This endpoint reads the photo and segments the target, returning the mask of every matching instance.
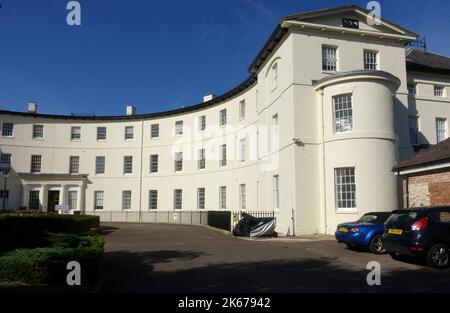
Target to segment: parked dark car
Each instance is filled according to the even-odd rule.
[[[335,236],[338,242],[346,244],[349,248],[366,247],[372,252],[376,254],[381,254],[385,252],[381,238],[384,231],[384,224],[385,222],[391,214],[390,212],[374,212],[363,215],[358,221],[354,222],[339,224],[335,233]]]
[[[394,211],[385,224],[385,230],[382,239],[386,251],[395,259],[399,259],[404,256],[425,259],[428,265],[435,268],[446,268],[449,264],[450,230],[450,205],[443,207],[429,207],[409,209]]]

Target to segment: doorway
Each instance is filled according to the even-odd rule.
[[[49,190],[48,193],[48,202],[47,211],[50,212],[55,212],[55,209],[56,205],[59,205],[59,201],[60,191],[58,190]]]

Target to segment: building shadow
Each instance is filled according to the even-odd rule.
[[[213,263],[198,267],[191,266],[187,269],[181,265],[177,267],[176,263],[186,260],[192,260],[203,256],[203,252],[193,251],[157,251],[142,253],[134,253],[125,251],[105,253],[105,262],[109,276],[102,292],[153,293],[302,293],[326,293],[421,292],[450,292],[450,276],[448,271],[440,271],[427,268],[416,270],[411,270],[403,268],[389,271],[382,271],[381,286],[369,286],[366,279],[369,271],[362,268],[352,268],[335,260],[324,259],[277,260],[257,262]],[[155,271],[155,264],[173,262],[172,266],[173,270]]]

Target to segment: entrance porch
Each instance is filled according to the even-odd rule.
[[[55,212],[58,205],[65,205],[69,206],[71,212],[77,211],[81,213],[85,212],[85,193],[87,182],[87,175],[53,174],[39,174],[19,173],[22,185],[22,206],[28,210],[36,210],[48,212]]]

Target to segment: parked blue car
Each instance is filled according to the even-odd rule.
[[[367,247],[372,252],[376,254],[382,254],[386,252],[384,248],[381,238],[384,231],[384,224],[391,214],[390,212],[374,212],[363,215],[358,221],[354,222],[345,223],[338,225],[335,235],[336,238],[339,243],[345,243],[349,248],[353,249],[359,247]]]

